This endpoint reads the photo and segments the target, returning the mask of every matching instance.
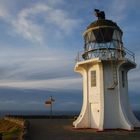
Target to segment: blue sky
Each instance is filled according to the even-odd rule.
[[[21,0],[0,0],[0,78],[0,110],[45,110],[44,101],[52,94],[56,100],[54,107],[57,110],[80,110],[82,103],[82,79],[79,74],[74,73],[73,70],[75,63],[76,53],[83,50],[83,41],[82,34],[86,28],[92,21],[97,20],[93,14],[94,8],[104,10],[107,18],[116,22],[124,32],[123,37],[124,46],[136,53],[136,58],[137,68],[133,70],[129,73],[129,92],[131,104],[133,109],[140,109],[140,92],[140,54],[139,39],[140,27],[139,29],[140,21],[140,2],[136,0],[87,0],[83,1],[79,0],[27,0],[29,1]]]

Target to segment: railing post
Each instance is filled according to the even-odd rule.
[[[79,62],[80,60],[80,55],[78,51],[76,58],[76,62]]]

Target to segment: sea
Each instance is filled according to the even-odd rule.
[[[0,112],[0,116],[1,118],[8,115],[26,116],[30,115],[28,116],[38,116],[36,115],[41,116],[46,116],[44,115],[49,116],[50,115],[50,111],[43,111],[45,110],[37,111],[29,110],[25,111],[24,109],[24,111],[20,111],[16,110],[17,111],[13,110],[1,110]],[[78,111],[52,111],[52,115],[63,116],[61,115],[71,116],[75,116],[79,115],[80,112]]]
[[[0,118],[1,118],[7,115],[15,115],[19,116],[17,115],[23,116],[21,115],[26,116],[30,115],[29,116],[31,115],[32,116],[36,115],[34,116],[38,115],[39,117],[39,115],[43,116],[47,115],[45,116],[49,116],[50,114],[50,112],[48,111],[43,110],[39,111],[41,110],[38,111],[34,110],[36,111],[30,110],[26,111],[22,111],[16,110],[17,111],[13,110],[0,110]],[[52,115],[56,115],[59,116],[60,114],[60,116],[64,115],[69,116],[78,116],[80,112],[81,111],[52,111]],[[133,111],[137,119],[140,120],[140,111]]]

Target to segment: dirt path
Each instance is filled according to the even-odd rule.
[[[68,119],[31,119],[29,120],[30,124],[30,133],[29,131],[30,140],[124,140],[122,139],[131,140],[140,140],[140,130],[132,131],[134,132],[122,131],[116,131],[100,132],[96,132],[92,129],[88,129],[84,130],[85,129],[76,130],[72,128],[72,120]]]

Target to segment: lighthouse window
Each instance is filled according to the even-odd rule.
[[[96,85],[96,71],[91,71],[91,87],[95,87]]]
[[[122,72],[122,87],[126,86],[125,85],[125,74],[123,70]]]

